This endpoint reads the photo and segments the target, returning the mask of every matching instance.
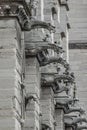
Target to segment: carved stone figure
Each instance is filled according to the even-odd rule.
[[[85,112],[83,109],[74,107],[69,107],[68,111],[66,108],[65,112],[66,114],[74,112],[78,112],[82,114]]]
[[[10,1],[8,5],[2,5],[0,8],[0,14],[4,14],[1,16],[6,16],[4,15],[11,17],[15,16],[16,17],[17,17],[21,26],[23,30],[28,31],[33,30],[31,29],[42,28],[49,30],[51,32],[55,32],[55,27],[50,24],[51,23],[45,23],[47,22],[37,20],[34,18],[26,14],[29,13],[27,4],[25,8],[20,4],[16,3],[14,3],[14,2],[10,4]],[[12,12],[11,14],[9,13]]]
[[[42,52],[38,54],[37,57],[39,61],[40,65],[41,66],[45,66],[51,63],[57,63],[62,64],[68,71],[69,68],[69,64],[65,61],[67,60],[62,59],[64,58],[58,57],[53,56],[55,57],[47,57],[45,53],[45,56],[43,52]],[[43,56],[44,60],[42,58]]]
[[[75,101],[80,101],[78,99],[66,98],[62,97],[64,98],[56,97],[54,97],[56,104],[57,105],[62,105],[60,106],[65,105],[73,104],[71,103]]]
[[[63,53],[63,51],[62,47],[60,47],[54,44],[43,42],[41,42],[39,43],[26,44],[25,47],[25,51],[27,56],[30,55],[28,56],[32,55],[36,55],[40,52],[48,49],[51,49],[58,53]]]
[[[38,6],[39,0],[30,0],[30,2],[28,4],[29,9],[31,13],[31,16],[36,16],[36,10]]]
[[[79,126],[75,129],[78,130],[87,129],[87,126],[85,125],[83,126]]]
[[[86,122],[87,124],[87,119],[79,117],[66,116],[64,118],[64,123],[67,125],[74,125],[81,122]]]

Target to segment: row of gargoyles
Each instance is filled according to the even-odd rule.
[[[78,125],[78,123],[83,123],[81,122],[87,123],[87,119],[85,118],[79,117],[75,116],[77,117],[71,116],[65,116],[64,118],[64,122],[66,127],[72,127],[73,129],[74,130],[78,130],[87,129],[87,125],[81,126]]]

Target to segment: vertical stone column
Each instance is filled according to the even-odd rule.
[[[25,119],[24,130],[40,130],[40,122],[39,124],[40,120],[39,119],[40,109],[39,105],[40,105],[39,101],[40,97],[40,79],[39,64],[36,57],[35,56],[33,57],[26,58],[25,76],[25,80],[24,82],[26,89],[26,98],[31,97],[29,96],[33,96],[35,99],[36,100],[30,99],[25,109],[26,110],[25,113],[26,113],[25,115]],[[35,39],[37,38],[38,41],[38,39],[35,33],[34,34],[34,30],[33,32],[29,32],[25,33],[25,45],[27,42],[27,44],[29,43],[30,44],[36,41],[37,42]]]
[[[54,130],[54,100],[53,99],[54,93],[52,89],[52,88],[47,87],[43,87],[41,90],[41,101],[40,99],[41,104],[42,118],[42,124],[46,124],[47,125],[53,130]]]
[[[21,101],[22,97],[21,92],[21,79],[22,71],[21,73],[22,63],[21,46],[21,30],[19,25],[16,19],[0,19],[0,129],[3,130],[21,130],[21,116],[22,118],[21,111],[21,107],[22,103]]]
[[[67,56],[67,33],[66,35],[67,26],[66,15],[67,17],[66,13],[67,14],[66,6],[62,5],[60,9],[60,20],[62,32],[64,32],[65,36],[65,37],[62,38],[62,44],[65,51],[66,49],[66,53],[64,53],[64,57],[66,60]]]
[[[64,115],[63,117],[64,114],[62,109],[56,109],[55,112],[55,116],[56,126],[56,130],[64,130]]]

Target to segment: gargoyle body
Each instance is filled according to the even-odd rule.
[[[82,114],[85,112],[83,109],[74,107],[70,107],[67,111],[66,109],[66,114],[68,114],[74,112],[78,112]]]
[[[87,124],[87,119],[79,117],[73,117],[68,116],[64,117],[64,122],[65,124],[70,126],[71,125],[76,125],[78,123],[82,122],[86,122]]]
[[[33,29],[39,28],[43,28],[49,30],[50,32],[52,32],[50,31],[55,32],[55,27],[50,24],[51,23],[45,23],[47,22],[37,20],[32,17],[31,18],[27,18],[29,17],[27,16],[25,11],[22,6],[19,6],[19,7],[17,11],[17,16],[18,14],[19,21],[22,25],[22,27],[25,31],[29,31]]]
[[[59,108],[63,109],[65,114],[68,114],[74,112],[78,112],[82,114],[85,112],[82,108],[72,107],[69,106],[69,104],[63,104],[65,103],[60,104],[56,102],[56,108],[58,108],[59,110]]]
[[[65,61],[67,60],[65,60],[60,57],[48,57],[50,58],[46,57],[45,62],[44,60],[41,64],[41,66],[45,66],[51,63],[57,63],[62,64],[65,68],[69,68],[69,64]]]
[[[87,126],[79,126],[75,129],[78,130],[80,130],[87,129]]]
[[[66,105],[70,104],[75,101],[78,101],[78,99],[65,98],[61,98],[55,97],[55,101],[57,105]]]
[[[41,43],[37,43],[27,44],[25,46],[25,51],[27,55],[36,55],[40,52],[48,49],[51,49],[58,53],[63,53],[63,51],[62,47],[60,47],[54,44],[43,42],[39,42]]]

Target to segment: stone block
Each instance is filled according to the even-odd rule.
[[[0,82],[1,86],[0,84],[0,89],[7,89],[17,87],[19,90],[20,88],[20,84],[21,82],[16,78],[15,80],[15,77],[0,77]]]
[[[36,83],[30,83],[32,84],[28,83],[24,83],[25,85],[26,92],[27,94],[36,95],[36,97],[40,98],[40,89]]]
[[[37,76],[35,75],[26,75],[25,78],[25,83],[30,84],[36,84],[36,86],[40,86],[39,80]]]
[[[25,117],[25,118],[29,119],[28,118],[32,119],[30,118],[37,118],[35,119],[39,121],[39,113],[36,112],[38,111],[30,111],[26,110]]]
[[[4,19],[2,20],[0,20],[0,29],[5,28],[3,29],[9,28],[14,29],[17,21],[16,19],[6,19],[8,20]]]
[[[30,59],[26,59],[26,66],[34,66],[38,68],[39,66],[39,62],[38,64],[37,58],[28,58]]]
[[[18,117],[19,119],[19,116],[17,112],[13,109],[1,109],[0,112],[0,120],[3,119],[13,118],[13,117],[17,118]]]
[[[32,127],[36,126],[35,127],[39,128],[39,120],[38,120],[35,118],[27,118],[29,119],[25,119],[24,127],[28,127],[28,128]]]
[[[16,54],[16,49],[0,49],[0,59],[3,58],[4,59],[8,58],[9,60],[10,56],[12,59]]]
[[[21,103],[22,97],[20,90],[19,90],[16,88],[11,88],[9,89],[0,89],[0,99],[2,99],[2,100],[11,98],[12,100],[12,97],[16,97],[19,102]]]
[[[7,118],[9,119],[2,118],[0,121],[0,129],[2,130],[6,130],[7,127],[7,129],[10,128],[9,130],[12,130],[12,128],[15,130],[16,129],[17,130],[21,130],[18,128],[21,128],[20,123],[16,120],[18,119],[12,118]]]

